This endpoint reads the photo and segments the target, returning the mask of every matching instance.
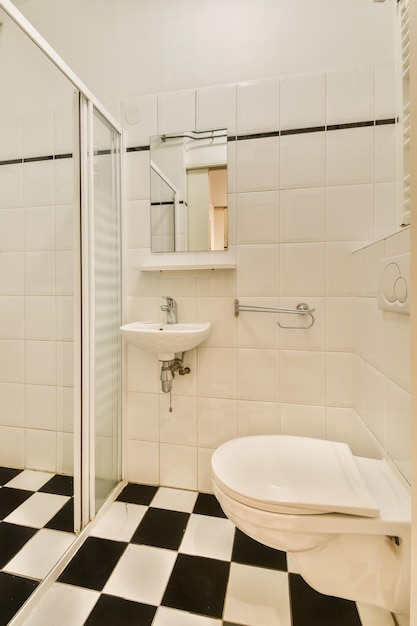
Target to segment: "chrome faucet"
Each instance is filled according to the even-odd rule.
[[[166,312],[167,316],[167,324],[177,324],[177,305],[176,301],[172,298],[167,296],[162,297],[167,300],[165,305],[161,305],[160,309]]]

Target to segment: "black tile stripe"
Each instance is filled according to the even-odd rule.
[[[231,135],[227,137],[227,142],[267,138],[300,134],[359,128],[395,124],[399,122],[398,118],[386,118],[375,120],[367,120],[359,122],[353,122],[301,128],[287,129],[237,135]],[[0,165],[10,165],[45,161],[72,158],[73,153],[65,153],[61,154],[41,156],[18,159],[10,159],[0,161]],[[125,148],[127,153],[149,151],[151,146],[145,145],[143,146],[133,146]],[[118,151],[107,149],[105,150],[99,150],[95,153],[101,155],[107,155]]]

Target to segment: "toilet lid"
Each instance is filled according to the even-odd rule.
[[[342,513],[370,517],[376,517],[379,512],[379,507],[367,486],[349,447],[342,443],[302,437],[278,435],[236,438],[220,446],[212,456],[212,471],[214,483],[227,494],[239,501],[263,510],[293,514]]]

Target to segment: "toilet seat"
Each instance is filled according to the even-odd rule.
[[[295,436],[275,435],[241,437],[227,442],[214,452],[212,459],[212,471],[213,483],[228,496],[249,506],[265,511],[288,514],[306,515],[330,513],[340,513],[357,516],[376,517],[379,513],[379,507],[368,487],[349,447],[343,443]]]

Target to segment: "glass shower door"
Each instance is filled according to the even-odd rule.
[[[122,346],[119,330],[121,323],[121,271],[120,176],[121,136],[91,103],[84,103],[82,107],[88,156],[85,171],[88,182],[88,197],[83,198],[84,244],[84,255],[88,257],[88,275],[83,277],[83,394],[84,476],[89,475],[89,489],[83,489],[83,511],[84,524],[93,517],[110,493],[120,482],[122,474],[121,467],[121,446]]]
[[[94,175],[94,305],[95,327],[94,347],[95,355],[95,431],[94,435],[95,483],[95,508],[96,512],[112,490],[121,480],[121,404],[122,376],[121,365],[122,361],[121,340],[119,330],[121,323],[121,258],[120,191],[120,136],[95,109],[93,113]]]

